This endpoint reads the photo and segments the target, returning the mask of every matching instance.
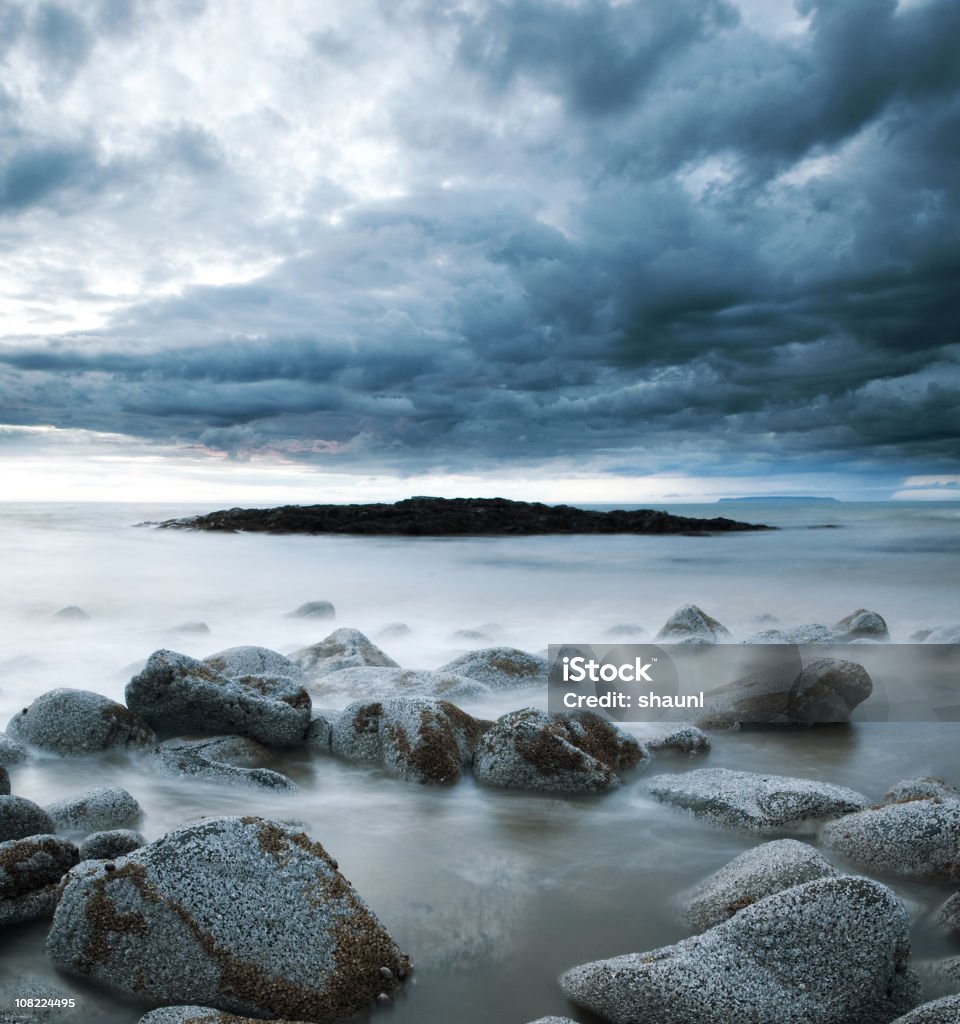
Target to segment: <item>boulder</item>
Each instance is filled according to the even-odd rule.
[[[333,725],[341,712],[325,709],[318,709],[314,708],[311,713],[310,723],[305,738],[306,746],[327,752],[331,750]]]
[[[90,833],[110,829],[125,828],[139,823],[143,815],[142,809],[134,797],[124,789],[117,787],[102,787],[46,806],[45,810],[54,822],[57,830]]]
[[[256,817],[209,819],[180,828],[114,862],[86,861],[75,867],[64,882],[46,948],[53,965],[129,996],[162,1004],[195,1004],[239,1014],[334,1022],[362,1011],[382,993],[390,993],[408,973],[409,962],[320,845],[293,827]]]
[[[135,712],[104,696],[90,691],[62,688],[45,693],[13,717],[7,727],[7,733],[24,743],[62,756],[73,756],[104,751],[141,748],[155,742],[156,737],[146,721]]]
[[[237,1015],[202,1006],[168,1006],[151,1011],[140,1018],[138,1024],[263,1024],[262,1019]],[[286,1018],[282,1020],[273,1020],[270,1024],[307,1024],[307,1022],[295,1021]]]
[[[287,615],[290,617],[297,618],[320,619],[332,619],[336,617],[335,607],[329,600],[313,600],[302,604]]]
[[[716,768],[696,770],[685,774],[657,775],[648,782],[648,790],[658,800],[692,811],[696,815],[722,827],[757,832],[765,832],[811,828],[813,820],[849,815],[868,806],[867,797],[847,788],[805,779]]]
[[[57,898],[57,890],[60,880],[79,860],[77,846],[65,839],[49,833],[0,843],[0,926],[21,923],[45,917],[52,917]]]
[[[377,633],[378,639],[384,640],[405,638],[412,634],[412,630],[408,624],[401,622],[387,623]]]
[[[927,644],[940,644],[951,645],[960,644],[960,624],[936,628],[928,633],[923,642]]]
[[[827,848],[871,869],[919,879],[954,881],[960,880],[960,801],[936,798],[914,799],[905,802],[871,807],[824,826],[820,834],[820,841]]]
[[[76,622],[84,622],[89,621],[90,615],[83,609],[78,606],[72,605],[60,609],[52,616],[59,621]]]
[[[832,630],[821,624],[807,624],[787,629],[772,629],[764,630],[747,637],[742,642],[746,644],[808,645],[813,644],[832,644],[836,642],[836,638]]]
[[[761,899],[794,886],[820,878],[837,876],[837,872],[813,846],[791,839],[782,839],[764,843],[745,851],[678,899],[680,914],[686,923],[701,930],[713,927]]]
[[[381,764],[390,774],[407,780],[428,783],[451,784],[457,782],[464,768],[469,768],[479,738],[488,724],[479,722],[448,702],[417,698],[394,698],[375,702],[357,702],[348,706],[333,723],[331,747],[333,753],[352,761]]]
[[[216,653],[203,659],[204,663],[220,674],[229,678],[248,676],[285,677],[298,680],[302,672],[295,663],[281,654],[268,648],[255,646],[236,646]]]
[[[931,1002],[925,1003],[903,1016],[896,1019],[892,1024],[960,1024],[960,995],[950,995]]]
[[[290,655],[291,660],[299,666],[305,674],[315,678],[327,675],[340,669],[364,666],[398,668],[397,663],[358,630],[350,628],[339,628],[315,645],[303,648]]]
[[[8,774],[6,768],[0,765],[0,795],[9,795],[11,791],[9,775]]]
[[[80,860],[98,859],[105,860],[112,860],[123,856],[141,847],[146,845],[146,840],[142,834],[134,830],[121,828],[95,832],[87,836],[79,845],[79,854]]]
[[[707,692],[703,709],[697,709],[696,724],[706,728],[721,728],[744,724],[806,725],[847,722],[853,709],[869,697],[873,688],[872,680],[866,670],[858,663],[825,656],[810,662],[798,673],[761,669],[745,677]]]
[[[0,842],[25,838],[36,835],[56,832],[54,821],[44,809],[26,798],[10,795],[0,795]]]
[[[667,752],[675,752],[687,754],[696,754],[708,752],[711,747],[711,742],[708,736],[698,728],[694,726],[681,726],[660,732],[650,737],[643,737],[642,741],[649,751],[658,753]]]
[[[947,899],[937,912],[936,917],[936,925],[942,932],[960,937],[960,892],[957,892]]]
[[[546,685],[549,669],[547,659],[510,647],[492,647],[468,652],[440,667],[437,672],[441,674],[465,676],[494,690],[510,689],[523,686]]]
[[[960,956],[952,956],[946,958],[918,961],[916,965],[918,973],[923,980],[925,990],[932,989],[935,995],[960,992]]]
[[[764,898],[702,934],[650,952],[629,954],[576,967],[561,976],[561,988],[574,1003],[615,1024],[641,1021],[662,1024],[715,1024],[719,1021],[758,1024],[886,1024],[915,1004],[920,992],[916,975],[910,969],[909,917],[893,891],[866,878],[840,877],[814,880]]]
[[[656,636],[656,640],[674,643],[682,643],[691,639],[709,643],[723,642],[732,638],[729,630],[718,621],[695,605],[690,604],[677,609],[667,620]]]
[[[383,667],[359,666],[341,669],[323,676],[308,686],[311,693],[320,696],[344,695],[357,698],[387,697],[401,695],[435,697],[452,700],[473,699],[489,695],[490,689],[481,683],[466,676],[442,671],[417,670]]]
[[[875,612],[861,608],[840,620],[832,628],[838,642],[848,642],[861,638],[877,640],[884,640],[889,639],[889,631],[886,623],[882,616]]]
[[[552,1015],[540,1018],[535,1021],[530,1022],[530,1024],[576,1024],[578,1023],[569,1018]]]
[[[598,715],[588,712],[567,715],[526,708],[504,715],[485,733],[478,745],[473,768],[475,777],[482,783],[496,787],[566,792],[594,792],[612,789],[620,785],[619,772],[633,767],[648,756],[646,749],[635,739]]]
[[[0,732],[0,765],[4,766],[8,766],[21,763],[26,759],[26,748],[18,741],[4,732]]]
[[[886,804],[902,803],[920,799],[960,800],[960,790],[950,785],[941,779],[928,776],[904,780],[894,785],[881,799],[881,803]]]
[[[240,785],[286,792],[295,792],[299,789],[291,780],[281,773],[258,766],[270,758],[270,750],[255,741],[238,736],[206,738],[179,738],[166,741],[156,748],[154,754],[162,773],[171,776],[184,776],[214,783]]]
[[[272,678],[256,675],[227,678],[203,662],[172,651],[160,650],[151,655],[143,671],[131,679],[125,690],[127,704],[159,732],[166,734],[213,733],[240,734],[273,746],[291,746],[301,743],[309,723],[311,702],[306,690],[298,683],[286,677]]]

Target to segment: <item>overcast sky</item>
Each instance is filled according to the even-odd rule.
[[[6,498],[71,497],[316,500],[436,493],[626,501],[767,492],[960,497],[960,3],[948,0],[448,0],[85,0],[72,3],[0,3],[0,465]]]

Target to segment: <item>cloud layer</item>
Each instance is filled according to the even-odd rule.
[[[955,295],[960,266],[960,8],[953,0],[801,0],[796,7],[704,0],[644,3],[620,0],[352,0],[350,4],[108,0],[87,4],[10,2],[0,16],[0,422],[127,436],[142,444],[239,459],[277,459],[361,472],[513,471],[560,458],[616,476],[671,471],[774,473],[786,466],[867,472],[955,473],[960,455],[960,307]]]

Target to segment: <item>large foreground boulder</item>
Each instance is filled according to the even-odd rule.
[[[757,1024],[885,1024],[912,1007],[919,997],[919,983],[910,968],[909,916],[894,892],[865,878],[830,878],[804,883],[761,900],[703,934],[650,952],[629,954],[576,967],[561,976],[561,986],[572,1002],[615,1024],[716,1024],[721,1021]]]
[[[820,840],[825,847],[871,869],[919,879],[954,881],[960,880],[960,801],[935,797],[873,807],[828,824],[821,830]]]
[[[419,698],[393,698],[383,701],[357,702],[348,706],[337,718],[332,727],[331,748],[334,753],[353,761],[380,764],[390,773],[400,778],[423,783],[453,784],[458,780],[463,770],[471,765],[478,740],[489,723],[478,721],[448,702]]]
[[[308,676],[317,678],[345,668],[361,667],[365,666],[397,668],[397,663],[358,630],[350,628],[339,628],[318,643],[301,649],[290,655],[290,659]]]
[[[51,917],[57,900],[57,888],[60,880],[79,860],[78,848],[66,839],[48,834],[0,843],[0,926],[21,923],[45,917]]]
[[[253,675],[228,678],[203,662],[169,650],[160,650],[151,655],[144,669],[130,680],[125,691],[127,704],[162,734],[227,733],[247,736],[271,746],[291,746],[301,743],[309,724],[311,703],[306,690],[290,678]]]
[[[140,748],[155,742],[155,737],[147,722],[136,713],[109,698],[91,691],[61,688],[43,694],[12,718],[6,729],[9,734],[24,743],[64,756],[73,756],[110,750]]]
[[[55,966],[129,995],[159,1003],[200,1005],[258,1017],[284,1017],[320,1022],[337,1022],[363,1010],[383,992],[389,993],[410,970],[407,959],[339,871],[322,846],[294,828],[256,817],[211,819],[181,828],[115,862],[83,861],[66,879],[47,943],[47,952]]]
[[[837,872],[813,846],[790,839],[782,839],[761,844],[739,855],[691,890],[681,895],[679,905],[681,916],[688,924],[702,930],[725,921],[744,908],[774,893],[819,878],[836,876]]]
[[[526,708],[504,715],[486,732],[478,745],[474,761],[474,774],[480,782],[497,787],[566,792],[594,792],[612,789],[620,785],[619,772],[633,767],[648,756],[646,749],[635,739],[598,715],[588,712],[567,715]]]
[[[680,775],[658,775],[648,781],[649,792],[657,799],[691,811],[696,815],[722,827],[758,832],[796,830],[817,820],[845,815],[864,809],[869,803],[865,796],[847,788],[810,780],[717,768],[698,770]]]
[[[761,669],[745,677],[710,691],[706,694],[704,708],[697,711],[696,723],[703,728],[712,728],[759,724],[805,725],[848,722],[852,710],[871,695],[873,686],[870,676],[859,663],[824,656],[811,662],[798,673],[778,671],[774,665],[767,671]]]
[[[56,827],[52,819],[45,810],[29,799],[13,795],[0,795],[0,842],[56,832]]]
[[[549,674],[549,665],[546,659],[515,648],[507,647],[492,647],[468,652],[442,666],[437,673],[467,677],[494,690],[510,689],[523,686],[545,685]]]

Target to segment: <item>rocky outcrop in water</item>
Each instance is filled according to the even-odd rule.
[[[294,652],[289,658],[308,676],[315,679],[346,668],[371,667],[399,668],[398,664],[364,635],[361,631],[350,628],[341,628],[334,631],[320,642]]]
[[[160,650],[151,655],[144,669],[130,680],[125,691],[127,705],[159,732],[166,735],[195,733],[236,734],[249,737],[271,746],[292,746],[301,743],[309,723],[311,703],[308,693],[299,683],[285,676],[243,675],[229,678],[203,662],[169,650]]]
[[[122,828],[138,824],[143,814],[142,809],[136,799],[127,791],[118,787],[100,787],[77,796],[63,799],[44,807],[59,831],[88,832]]]
[[[57,888],[61,879],[79,860],[77,846],[65,839],[49,833],[0,843],[0,926],[15,924],[52,916],[57,899]]]
[[[868,672],[858,663],[827,657],[812,661],[795,674],[792,668],[778,670],[775,665],[759,669],[748,676],[712,690],[706,694],[704,707],[697,711],[695,720],[702,728],[720,728],[743,724],[807,725],[848,722],[852,711],[872,694],[873,684]]]
[[[565,792],[597,792],[620,786],[619,772],[632,768],[649,755],[642,744],[598,715],[588,712],[566,715],[525,708],[502,716],[484,735],[478,745],[474,761],[474,773],[479,782],[496,787]]]
[[[133,997],[158,1003],[203,1005],[238,1014],[332,1022],[353,1016],[396,987],[409,971],[409,962],[320,845],[293,827],[255,817],[211,819],[181,828],[115,862],[87,861],[75,867],[65,881],[47,943],[47,954],[58,968]]]
[[[162,772],[172,776],[182,776],[220,784],[240,785],[283,792],[296,792],[298,788],[286,775],[260,766],[270,757],[269,749],[246,737],[227,736],[197,739],[179,738],[163,742],[153,753]]]
[[[716,1024],[720,1021],[749,1021],[753,1024],[885,1024],[912,1007],[919,996],[919,982],[910,967],[909,920],[904,906],[890,889],[865,878],[826,878],[802,884],[764,898],[701,935],[650,952],[630,954],[575,967],[560,978],[563,991],[576,1004],[615,1024],[649,1021],[659,1024]]]
[[[865,808],[869,802],[865,796],[849,789],[812,780],[715,768],[698,770],[680,775],[658,775],[648,781],[648,791],[659,800],[686,809],[720,827],[759,832],[766,832],[807,825],[819,819],[849,815]]]
[[[123,705],[95,692],[76,689],[60,688],[43,694],[12,718],[6,730],[15,739],[46,751],[66,756],[76,756],[104,751],[141,748],[156,741],[155,735],[145,720]]]
[[[729,630],[718,621],[695,605],[690,604],[677,609],[667,620],[656,636],[656,640],[678,644],[704,644],[722,642],[732,639]]]
[[[338,716],[332,727],[331,749],[334,753],[351,761],[380,764],[391,774],[403,779],[425,783],[452,784],[471,766],[478,741],[489,723],[478,721],[448,702],[416,698],[395,698],[386,700],[351,704]]]
[[[820,841],[828,849],[872,869],[904,876],[931,880],[960,881],[960,801],[934,797],[927,799],[910,799],[904,802],[872,807],[827,825],[821,830]]]
[[[556,506],[497,498],[492,499],[415,497],[389,504],[288,506],[262,509],[229,509],[192,517],[163,521],[159,527],[225,532],[437,536],[531,535],[543,534],[677,534],[764,530],[772,528],[719,517],[704,519],[678,516],[654,510],[596,512],[563,505]]]
[[[56,828],[52,818],[39,806],[31,800],[15,795],[0,795],[0,842],[26,838],[31,836],[56,832]]]
[[[79,845],[80,860],[97,859],[113,859],[118,858],[146,845],[146,839],[138,832],[131,829],[122,828],[94,832],[87,836]]]
[[[470,651],[441,666],[438,672],[467,677],[495,690],[510,689],[523,686],[546,685],[550,666],[545,659],[533,654],[511,647],[493,647]]]
[[[822,878],[836,876],[837,872],[813,846],[790,839],[783,839],[764,843],[741,854],[678,899],[680,914],[685,922],[698,929],[707,929],[728,919],[746,907],[766,897],[796,885]]]

